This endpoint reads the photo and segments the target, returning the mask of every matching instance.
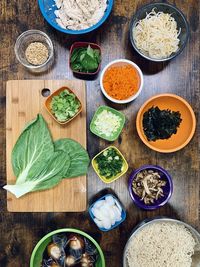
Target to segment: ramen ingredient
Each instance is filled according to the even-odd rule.
[[[144,113],[142,122],[143,124],[143,129],[148,141],[155,141],[159,139],[169,139],[172,135],[177,133],[177,129],[180,125],[181,121],[182,121],[180,112],[178,111],[172,111],[168,109],[164,110],[160,110],[158,106],[154,107],[154,106]]]
[[[138,173],[132,183],[132,189],[135,194],[140,197],[140,198],[146,205],[154,204],[155,201],[162,197],[164,197],[163,187],[166,186],[166,180],[163,180],[158,172],[151,170],[145,170]]]
[[[93,1],[89,0],[55,0],[56,5],[58,9],[54,11],[56,16],[56,21],[59,25],[61,27],[65,29],[76,30],[81,30],[86,29],[94,25],[99,22],[104,15],[105,11],[107,7],[107,0],[97,0]]]
[[[81,105],[79,100],[77,98],[74,93],[68,92],[70,91],[66,89],[62,91],[61,91],[59,95],[53,96],[52,99],[50,106],[53,114],[59,122],[65,122],[70,119],[74,117],[78,112],[80,108]]]
[[[89,73],[92,73],[96,71],[97,70],[101,60],[100,50],[98,49],[93,49],[89,44],[88,47],[75,48],[72,52],[72,54],[70,58],[70,64],[73,71]]]
[[[86,238],[78,234],[74,233],[63,233],[57,234],[52,236],[51,242],[44,251],[43,256],[42,263],[41,267],[57,266],[64,267],[64,266],[69,267],[71,266],[76,267],[94,267],[98,259],[98,253],[96,248],[92,242]],[[49,248],[56,247],[58,251],[56,255],[49,254]]]
[[[89,158],[87,152],[76,142],[70,139],[62,139],[57,141],[55,146],[53,142],[50,133],[42,115],[38,115],[36,119],[28,123],[18,139],[12,151],[12,165],[15,176],[17,177],[15,185],[7,185],[3,188],[14,194],[18,198],[30,192],[48,189],[57,185],[63,178],[67,178],[77,176],[81,173],[82,175],[86,173],[89,162]],[[76,171],[72,169],[80,164]],[[71,153],[74,148],[75,150]],[[76,161],[76,164],[73,162]]]
[[[155,222],[147,225],[138,231],[131,239],[126,251],[126,257],[128,262],[128,266],[131,267],[141,266],[144,267],[161,267],[165,266],[182,267],[191,267],[192,261],[192,256],[194,253],[195,241],[192,235],[186,227],[177,223],[167,222]]]
[[[25,51],[25,56],[28,62],[33,65],[41,65],[46,62],[49,56],[49,52],[48,49],[43,43],[39,42],[33,42],[29,44]]]
[[[154,8],[144,19],[138,21],[136,25],[133,29],[133,38],[138,49],[144,54],[152,58],[157,59],[163,59],[169,57],[171,54],[176,52],[179,48],[179,43],[180,41],[178,37],[181,30],[177,30],[177,23],[171,14],[160,12],[156,12]]]
[[[68,169],[66,171],[64,175],[64,177],[69,178],[81,176],[86,174],[88,170],[88,166],[90,162],[90,160],[87,151],[77,142],[73,140],[68,138],[63,138],[65,139],[60,139],[55,141],[54,144],[55,150],[58,151],[63,151],[69,155],[70,159],[70,165]]]
[[[124,63],[118,63],[111,65],[105,72],[103,78],[103,86],[107,94],[111,97],[117,100],[124,100],[136,94],[139,89],[140,85],[140,77],[138,72],[132,65]]]
[[[120,222],[122,219],[122,208],[118,201],[113,197],[110,195],[108,196],[106,196],[105,199],[101,200],[96,202],[91,209],[91,211],[94,217],[94,221],[99,228],[103,228],[107,230],[108,230],[118,222]]]
[[[122,118],[111,111],[104,109],[97,115],[94,121],[95,130],[101,135],[106,135],[104,136],[109,137],[118,132],[121,125]]]
[[[95,158],[95,163],[96,161],[98,169],[100,176],[106,177],[104,178],[109,179],[110,179],[121,173],[123,169],[123,162],[124,162],[122,157],[115,148],[111,147],[107,149],[106,149]]]

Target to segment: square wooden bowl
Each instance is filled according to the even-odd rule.
[[[54,92],[49,96],[48,97],[45,102],[45,107],[48,112],[53,119],[58,123],[61,125],[64,125],[68,123],[76,117],[77,117],[78,114],[81,113],[82,109],[82,104],[80,100],[74,92],[69,88],[64,86],[64,87],[59,88],[59,89]],[[63,122],[58,121],[56,117],[54,115],[51,110],[51,102],[53,97],[58,95],[63,91],[65,90],[67,90],[71,93],[74,94],[76,98],[80,103],[80,107],[77,113],[71,118]]]

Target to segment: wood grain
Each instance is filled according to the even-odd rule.
[[[42,114],[47,123],[54,140],[67,137],[75,140],[81,144],[86,148],[86,116],[85,93],[85,85],[84,81],[75,81],[61,80],[59,81],[31,80],[19,81],[8,81],[6,91],[6,149],[7,155],[6,159],[7,165],[7,184],[14,184],[16,179],[12,171],[11,158],[12,150],[20,134],[26,123],[30,121],[36,117],[38,113]],[[86,183],[86,176],[69,179],[63,179],[59,185],[53,188],[48,190],[30,193],[18,199],[8,191],[7,196],[7,203],[8,211],[13,212],[49,212],[84,211],[86,208],[86,196],[87,192]],[[44,88],[49,89],[51,93],[63,86],[68,86],[79,98],[83,106],[82,112],[72,121],[65,125],[60,125],[48,114],[44,103],[46,99],[41,93]]]
[[[107,104],[120,110],[127,116],[126,124],[122,134],[114,144],[123,152],[129,164],[129,171],[126,175],[110,185],[111,189],[117,194],[126,208],[127,214],[127,219],[121,226],[107,233],[103,233],[97,229],[90,219],[87,212],[75,213],[8,213],[6,206],[6,191],[0,188],[0,234],[1,238],[0,247],[0,266],[7,267],[29,267],[29,261],[32,250],[41,237],[52,230],[64,227],[73,227],[81,229],[92,235],[100,244],[105,254],[107,267],[121,267],[124,246],[133,228],[144,219],[159,216],[166,216],[179,219],[192,225],[200,232],[200,200],[199,196],[200,190],[200,124],[199,119],[200,83],[200,61],[199,0],[169,0],[168,2],[176,5],[185,14],[190,26],[190,40],[182,53],[172,61],[164,63],[154,63],[144,60],[132,49],[129,39],[129,24],[132,16],[140,6],[152,2],[151,0],[115,0],[114,7],[111,15],[100,29],[88,35],[76,36],[70,36],[59,33],[46,23],[41,15],[36,0],[32,1],[21,0],[15,1],[1,0],[0,5],[0,22],[2,26],[0,38],[0,128],[0,183],[2,187],[6,182],[6,133],[5,127],[6,95],[6,80],[35,79],[74,79],[68,66],[69,54],[69,48],[74,41],[88,41],[98,43],[102,49],[102,68],[113,59],[126,58],[136,62],[144,73],[144,87],[140,96],[131,105],[116,106],[105,100],[101,93],[98,76],[95,81],[87,81],[87,127],[97,107],[102,104]],[[136,132],[135,123],[136,114],[142,104],[149,98],[157,93],[175,93],[185,98],[191,105],[195,112],[198,123],[194,137],[188,146],[176,153],[165,155],[152,151],[141,142]],[[169,204],[153,212],[140,210],[131,201],[127,188],[127,182],[130,172],[143,164],[157,164],[168,170],[173,179],[174,191]],[[18,35],[29,29],[39,29],[47,33],[53,41],[56,56],[53,67],[43,74],[35,76],[22,67],[18,62],[14,54],[14,44]],[[90,203],[98,192],[108,188],[96,175],[91,167],[88,176],[88,199]],[[90,158],[110,144],[92,135],[87,129],[87,144]]]

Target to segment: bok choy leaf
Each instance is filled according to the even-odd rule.
[[[65,139],[67,138],[63,139],[60,139],[54,142],[55,150],[61,150],[67,153],[69,153],[68,154],[70,158],[70,165],[69,169],[66,169],[65,176],[63,177],[68,178],[75,177],[79,176],[84,175],[87,173],[88,167],[90,160],[87,151],[77,142],[71,139]]]
[[[41,114],[39,114],[36,119],[30,122],[25,128],[19,137],[12,151],[12,163],[13,171],[16,177],[16,183],[13,185],[8,185],[4,186],[4,189],[8,190],[18,198],[30,192],[44,190],[54,187],[64,178],[69,178],[83,175],[87,173],[89,162],[89,157],[87,151],[77,142],[71,139],[62,139],[58,140],[54,143],[52,139],[46,123]]]

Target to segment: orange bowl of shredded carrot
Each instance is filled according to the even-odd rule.
[[[129,60],[123,59],[118,59],[120,60],[115,60],[111,62],[103,69],[100,80],[100,84],[102,92],[107,98],[113,102],[122,104],[131,102],[140,94],[143,86],[143,75],[140,69],[136,64]]]

